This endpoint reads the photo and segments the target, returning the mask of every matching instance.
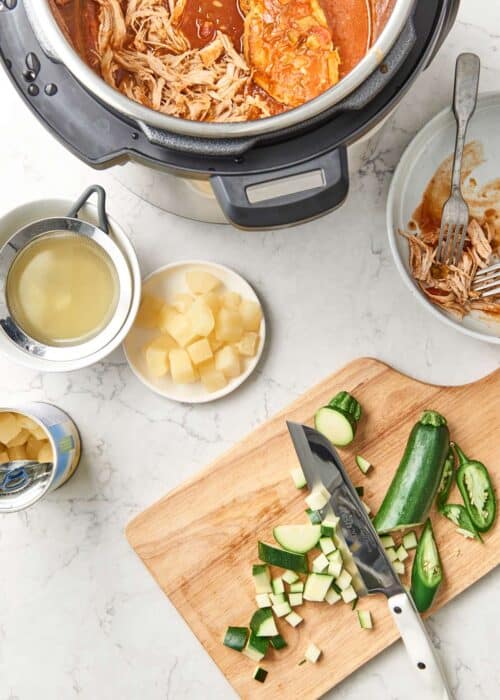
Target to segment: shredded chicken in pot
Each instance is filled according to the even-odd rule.
[[[251,73],[244,59],[234,48],[227,36],[221,32],[217,32],[215,39],[202,49],[190,49],[188,41],[175,26],[182,13],[183,1],[169,0],[168,6],[161,0],[128,0],[125,12],[119,0],[97,0],[101,8],[97,48],[102,76],[108,83],[134,100],[163,113],[194,120],[239,121],[247,120],[250,110],[255,118],[271,115],[266,102],[257,95],[248,94]]]
[[[340,54],[333,44],[331,29],[317,0],[49,0],[60,24],[73,41],[75,47],[98,72],[107,83],[138,103],[168,115],[199,121],[235,122],[271,116],[315,97],[339,81]]]

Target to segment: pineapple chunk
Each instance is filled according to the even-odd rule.
[[[243,327],[242,320],[238,312],[222,308],[217,315],[216,328],[216,339],[228,342],[236,342],[240,340],[243,334]]]
[[[47,441],[45,440],[41,440],[37,439],[34,435],[31,435],[28,440],[26,444],[26,448],[27,458],[33,460],[38,459],[38,455],[41,449]]]
[[[213,361],[209,361],[199,366],[201,381],[206,390],[211,393],[223,389],[227,384],[227,380],[224,374],[215,368],[215,364]]]
[[[218,340],[214,331],[209,335],[208,339],[213,353],[220,349],[224,345],[224,341]]]
[[[16,414],[16,419],[18,423],[20,429],[24,428],[36,438],[40,440],[46,439],[46,430],[37,423],[32,419],[22,414]]]
[[[214,315],[218,312],[221,306],[221,301],[220,297],[217,293],[212,291],[205,294],[200,297],[203,299]]]
[[[198,270],[194,269],[187,272],[186,275],[186,283],[193,294],[205,294],[214,290],[220,285],[220,280],[211,274],[202,270]]]
[[[12,438],[7,444],[7,448],[13,447],[17,447],[26,444],[30,435],[29,431],[25,428],[22,428],[17,435]]]
[[[205,338],[203,338],[188,346],[187,349],[188,352],[192,361],[195,365],[199,365],[206,361],[211,359],[213,356],[212,350],[209,341]]]
[[[171,350],[169,354],[170,368],[173,381],[177,384],[187,384],[195,382],[196,378],[190,358],[186,350],[180,348]]]
[[[236,311],[240,305],[241,301],[241,295],[235,292],[228,292],[222,295],[222,302],[225,308]]]
[[[243,300],[240,305],[239,310],[243,325],[244,331],[259,331],[262,317],[262,313],[259,303],[247,300]]]
[[[187,294],[177,294],[174,298],[172,305],[179,313],[186,313],[189,309],[193,303],[193,299],[191,295]]]
[[[0,464],[3,464],[9,461],[9,457],[8,453],[6,449],[0,449]]]
[[[214,316],[210,308],[203,299],[197,299],[193,303],[186,316],[195,335],[199,336],[206,337],[211,333],[214,328],[215,324]]]
[[[53,451],[51,445],[47,439],[42,446],[38,454],[38,462],[53,462]]]
[[[0,414],[0,442],[6,445],[14,438],[15,438],[22,429],[19,425],[14,414],[6,412]]]
[[[167,332],[182,347],[192,343],[197,337],[197,333],[193,331],[193,329],[187,315],[180,314],[175,309],[170,309],[166,315],[162,326],[162,330]]]
[[[154,329],[158,327],[161,313],[164,303],[161,299],[152,295],[145,293],[142,297],[141,302],[135,323],[138,327],[143,328]]]
[[[236,349],[240,355],[247,357],[253,357],[256,355],[259,344],[260,339],[258,334],[252,331],[244,333],[242,338],[239,342],[235,344]]]
[[[148,370],[153,377],[160,377],[168,374],[169,364],[168,354],[170,350],[175,348],[176,344],[172,337],[166,334],[158,337],[146,346],[145,351],[146,362]]]
[[[27,460],[27,454],[25,445],[21,445],[23,446],[19,446],[8,448],[9,461],[23,460]]]
[[[239,355],[232,346],[228,345],[216,352],[215,359],[215,365],[216,369],[224,373],[225,376],[233,378],[239,376],[241,373],[241,368]]]

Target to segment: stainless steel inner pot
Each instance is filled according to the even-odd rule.
[[[129,315],[133,294],[131,273],[124,255],[108,234],[108,226],[105,208],[105,193],[101,186],[93,186],[83,193],[67,216],[44,219],[31,223],[14,233],[0,249],[0,328],[19,349],[32,355],[54,361],[76,360],[90,356],[108,345],[122,329]],[[17,254],[36,238],[53,232],[66,232],[86,237],[103,249],[112,263],[116,273],[118,288],[118,297],[113,315],[104,328],[94,336],[83,342],[73,344],[49,345],[33,338],[25,332],[11,313],[7,297],[7,284],[9,272]],[[78,212],[94,192],[98,194],[99,227],[78,218]]]
[[[30,22],[43,48],[53,59],[63,63],[86,88],[114,110],[135,121],[139,124],[191,137],[221,139],[253,137],[278,131],[298,125],[319,115],[340,102],[361,86],[374,71],[380,66],[400,35],[408,20],[417,0],[397,0],[384,28],[375,42],[357,66],[336,85],[314,99],[299,107],[275,116],[258,120],[236,123],[197,122],[165,115],[136,103],[107,84],[83,61],[68,41],[59,27],[50,8],[49,0],[24,0]]]

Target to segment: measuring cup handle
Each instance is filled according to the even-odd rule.
[[[99,228],[106,233],[109,234],[109,224],[106,212],[106,193],[102,186],[94,185],[86,189],[72,207],[67,216],[70,218],[78,218],[78,213],[83,206],[93,194],[97,194],[97,206],[99,222]]]

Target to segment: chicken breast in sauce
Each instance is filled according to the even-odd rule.
[[[244,54],[247,63],[252,70],[254,82],[276,100],[289,107],[296,107],[314,98],[338,82],[340,58],[333,46],[332,37],[323,11],[317,0],[244,0],[239,4],[246,15],[244,23]]]

